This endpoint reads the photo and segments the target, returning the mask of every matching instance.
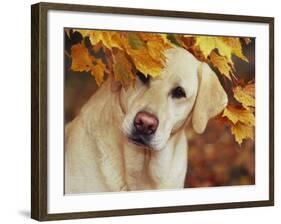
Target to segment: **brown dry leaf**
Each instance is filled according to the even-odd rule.
[[[135,76],[133,72],[133,67],[132,63],[128,60],[128,58],[124,52],[120,50],[116,49],[113,54],[113,69],[115,80],[120,81],[124,87],[126,87],[130,84],[132,83],[135,78]]]
[[[244,41],[246,45],[250,44],[252,40],[250,39],[252,38],[245,38],[247,37],[243,38],[243,42]]]
[[[240,122],[246,125],[253,126],[255,125],[255,118],[254,114],[250,111],[246,109],[242,109],[229,105],[224,109],[222,116],[223,117],[227,117],[233,124],[237,124],[235,123]]]
[[[207,59],[203,54],[198,45],[195,45],[196,41],[195,37],[194,36],[186,35],[176,35],[177,39],[176,40],[178,44],[179,45],[184,48],[192,54],[200,61],[208,63],[208,61]]]
[[[253,84],[249,84],[244,87],[238,86],[233,89],[234,97],[236,100],[242,104],[244,108],[253,107],[255,107],[255,85]]]
[[[181,43],[182,41],[181,45],[182,45],[186,48],[190,48],[194,46],[196,42],[196,40],[194,36],[186,35],[184,35],[180,37]]]
[[[210,54],[210,60],[214,67],[217,67],[220,73],[226,77],[230,80],[232,80],[231,77],[235,77],[233,71],[232,67],[229,64],[226,58],[222,56],[219,55],[213,51]]]
[[[88,50],[84,44],[76,44],[71,47],[71,56],[72,60],[71,69],[74,71],[81,72],[85,71],[87,72],[91,70],[92,65],[94,58],[89,54]]]
[[[92,50],[96,53],[97,53],[101,50],[105,51],[107,49],[104,49],[104,46],[102,42],[100,40],[98,43],[92,46]]]
[[[237,122],[236,124],[232,124],[231,127],[231,131],[234,136],[237,143],[239,143],[240,146],[242,142],[243,142],[243,140],[248,138],[253,139],[254,137],[254,128],[251,126],[246,125],[241,123],[242,122]]]

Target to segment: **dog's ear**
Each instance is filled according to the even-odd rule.
[[[197,96],[194,107],[193,111],[192,118],[193,129],[198,133],[203,133],[207,125],[208,120],[213,117],[219,114],[226,106],[228,101],[227,96],[216,75],[209,66],[208,64],[204,63],[200,63],[198,70],[199,83]]]

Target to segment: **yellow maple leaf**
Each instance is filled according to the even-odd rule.
[[[164,66],[160,61],[156,61],[151,58],[152,57],[147,57],[144,53],[140,52],[134,52],[130,51],[129,55],[131,56],[137,69],[142,72],[145,76],[147,76],[149,75],[153,77],[157,77],[160,73],[162,69]],[[147,50],[146,51],[147,53]]]
[[[222,116],[228,118],[233,124],[237,124],[235,123],[240,122],[246,125],[253,126],[255,125],[255,118],[254,114],[250,111],[246,109],[242,109],[234,107],[235,106],[228,105],[224,110]]]
[[[217,68],[219,72],[229,80],[236,79],[234,72],[234,65],[232,59],[233,54],[246,62],[247,60],[242,51],[242,46],[239,38],[231,37],[223,37],[201,36],[173,34],[162,34],[134,32],[100,31],[94,30],[74,29],[84,37],[89,39],[93,48],[88,50],[89,46],[85,46],[84,42],[72,46],[70,56],[72,60],[71,67],[72,71],[85,72],[89,72],[95,79],[98,85],[103,84],[105,72],[122,84],[125,88],[134,82],[136,70],[138,70],[147,76],[148,75],[155,77],[159,75],[165,64],[165,50],[170,48],[176,45],[184,48],[193,54],[198,60],[210,63]],[[255,108],[255,88],[254,84],[249,84],[243,87],[237,85],[233,90],[233,97],[244,106],[240,108],[229,105],[224,111],[221,118],[231,127],[231,131],[234,136],[236,141],[240,144],[247,138],[253,138],[254,134],[255,118],[254,114]],[[71,30],[66,29],[66,35],[71,36]],[[248,38],[241,40],[248,44],[251,40]]]
[[[159,75],[163,66],[165,59],[164,54],[164,50],[172,47],[167,38],[167,35],[162,34],[158,34],[137,32],[127,32],[105,31],[87,30],[77,29],[73,31],[79,31],[83,37],[89,37],[90,41],[94,48],[98,45],[104,45],[107,49],[113,50],[113,48],[117,48],[121,50],[126,52],[131,58],[135,65],[137,69],[146,75],[151,75],[153,78]]]
[[[122,45],[121,40],[122,32],[110,31],[89,30],[82,29],[76,29],[72,30],[75,31],[79,32],[83,37],[89,37],[89,39],[92,45],[95,45],[102,41],[103,45],[109,49],[115,48],[119,48],[122,49]]]
[[[248,60],[244,54],[243,54],[242,50],[242,46],[240,40],[240,38],[223,37],[220,37],[220,39],[225,45],[231,49],[231,53],[235,55],[241,59],[247,62],[248,62]],[[218,49],[220,53],[221,52],[224,50],[224,45],[220,45],[222,46],[222,49]],[[222,54],[223,56],[223,53]]]
[[[104,80],[104,73],[106,69],[106,67],[104,63],[103,63],[101,59],[96,59],[93,64],[91,68],[91,75],[94,76],[97,84],[98,85],[100,86],[103,82]]]
[[[172,47],[171,44],[168,44],[167,36],[165,35],[156,34],[150,33],[137,33],[138,36],[145,45],[143,47],[136,49],[129,44],[131,43],[124,44],[125,49],[128,54],[132,59],[137,69],[147,76],[148,75],[155,77],[159,75],[161,71],[164,66],[165,57],[164,55],[164,51],[169,48]]]
[[[94,44],[100,42],[98,41],[102,41],[105,46],[110,49],[115,48],[113,47],[117,48],[122,49],[122,34],[121,32],[107,31],[101,31],[97,33],[96,32],[91,35],[90,37],[91,43],[93,40]]]
[[[171,48],[172,46],[169,44],[168,43],[165,37],[166,36],[159,35],[155,35],[153,36],[147,40],[147,46],[149,55],[155,60],[159,60],[162,63],[164,63],[166,58],[165,59],[164,51],[167,49]]]
[[[232,55],[233,54],[242,59],[243,60],[248,61],[246,57],[243,55],[241,43],[239,38],[223,37],[200,36],[194,36],[196,40],[196,45],[199,46],[201,51],[203,55],[207,58],[213,50],[217,49],[220,55],[226,57],[227,61],[233,66]]]
[[[244,87],[238,86],[233,89],[234,97],[236,100],[242,104],[244,108],[253,107],[255,107],[255,85],[253,84],[249,84]]]
[[[74,71],[82,72],[85,71],[87,72],[91,70],[92,65],[93,61],[93,57],[89,54],[88,50],[84,44],[79,44],[81,43],[74,45],[71,48],[71,56],[72,60],[71,69]]]
[[[171,46],[167,44],[166,45],[164,39],[163,41],[163,36],[156,36],[156,34],[144,33],[139,33],[138,36],[145,44],[144,47],[140,47],[136,48],[135,45],[131,45],[130,41],[123,42],[124,51],[130,56],[134,64],[138,70],[142,72],[145,76],[149,75],[153,77],[155,77],[159,75],[161,71],[164,66],[164,50],[169,48]]]
[[[80,44],[73,45],[71,48],[71,55],[72,59],[71,68],[73,71],[82,72],[91,72],[91,75],[95,77],[97,84],[100,85],[103,81],[104,73],[106,69],[106,67],[102,61],[101,59],[94,58],[94,57],[90,55],[88,50],[84,44]]]
[[[224,121],[230,126],[232,134],[234,135],[236,143],[237,142],[240,146],[243,141],[243,140],[249,138],[253,140],[254,136],[255,116],[251,110],[237,108],[233,106],[228,105],[225,109],[222,115],[223,118],[227,120]]]
[[[122,49],[124,51],[130,56],[136,67],[141,72],[146,75],[151,75],[153,78],[159,75],[162,68],[163,68],[165,60],[164,51],[172,46],[167,39],[167,36],[163,34],[159,34],[136,32],[129,32],[120,36],[119,38],[119,42]]]
[[[195,37],[196,39],[196,45],[198,45],[205,58],[207,58],[211,52],[212,51],[216,48],[217,48],[217,45],[215,37],[205,36],[197,36]]]
[[[135,76],[133,72],[133,67],[132,63],[128,60],[128,58],[124,52],[120,50],[116,49],[113,54],[113,69],[115,80],[120,81],[124,87],[127,87],[135,78]]]
[[[246,125],[241,123],[242,122],[237,122],[236,124],[232,124],[231,127],[231,131],[235,138],[236,141],[240,146],[243,141],[243,140],[248,138],[253,139],[254,137],[254,128],[251,126]]]
[[[142,49],[146,47],[146,45],[145,41],[141,38],[141,34],[136,32],[130,32],[127,34],[128,44],[133,48],[131,49],[138,50]]]
[[[233,71],[232,67],[229,64],[226,58],[222,56],[219,55],[213,51],[210,54],[210,60],[214,67],[217,67],[220,73],[226,77],[230,80],[231,80],[231,77],[235,77]]]

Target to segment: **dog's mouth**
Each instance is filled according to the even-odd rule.
[[[151,150],[150,138],[149,138],[146,136],[134,134],[133,134],[129,136],[128,137],[129,141],[136,145],[141,146],[146,148],[150,148]]]

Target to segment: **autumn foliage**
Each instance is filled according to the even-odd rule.
[[[165,58],[164,51],[175,46],[182,47],[194,55],[198,60],[206,62],[213,68],[225,89],[228,95],[229,103],[225,109],[216,119],[229,127],[236,141],[240,146],[244,139],[254,139],[255,113],[255,79],[246,81],[242,79],[236,71],[235,63],[233,57],[248,63],[249,59],[243,54],[243,47],[249,44],[252,40],[249,38],[206,36],[174,34],[167,34],[136,32],[105,31],[77,29],[65,29],[66,33],[69,39],[76,35],[82,36],[82,41],[73,44],[70,49],[66,54],[71,60],[70,69],[76,72],[89,72],[95,79],[97,84],[101,86],[107,77],[111,77],[120,82],[125,88],[133,83],[135,79],[135,75],[137,71],[153,78],[159,76],[161,70],[165,65]]]

